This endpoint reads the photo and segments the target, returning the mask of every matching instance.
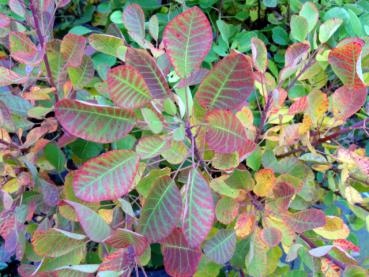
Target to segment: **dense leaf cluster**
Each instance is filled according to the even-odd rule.
[[[306,276],[310,273],[327,276],[368,276],[367,241],[369,225],[368,191],[369,181],[367,88],[369,81],[368,1],[362,0],[355,3],[340,1],[201,1],[108,1],[83,5],[77,1],[59,0],[0,1],[0,159],[0,266],[6,275],[12,261],[18,261],[17,275],[26,276],[128,276],[162,268],[171,276],[215,276],[225,274],[244,276]]]

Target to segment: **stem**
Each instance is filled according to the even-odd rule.
[[[263,130],[266,122],[268,112],[273,101],[272,102],[272,98],[271,93],[268,93],[267,98],[266,104],[263,110],[261,115],[261,119],[259,127],[257,131],[256,140],[256,142],[260,140],[261,135],[263,134]]]
[[[323,257],[325,257],[335,264],[336,265],[342,270],[345,270],[346,266],[345,264],[339,261],[330,255],[328,254],[327,254]],[[307,245],[311,248],[316,248],[317,246],[308,238],[305,235],[301,234],[300,233],[300,238],[305,241]]]
[[[197,160],[203,168],[207,168],[206,167],[204,160],[201,157],[200,153],[198,149],[196,141],[192,133],[190,124],[188,120],[187,120],[185,124],[185,129],[186,135],[190,140],[192,145],[192,149],[191,149],[193,153],[192,154]]]
[[[51,71],[50,66],[46,52],[46,47],[43,35],[42,35],[39,23],[38,16],[35,9],[33,2],[33,0],[30,0],[30,9],[33,17],[37,35],[38,36],[39,42],[44,52],[43,57],[50,85],[56,88],[52,75]],[[58,95],[57,93],[55,94],[56,100],[57,102],[58,100]]]
[[[369,118],[365,118],[367,119],[362,120],[351,126],[343,128],[327,136],[322,138],[319,138],[311,143],[314,146],[320,145],[322,143],[338,137],[353,130],[365,128],[366,124],[369,122]],[[307,146],[302,146],[300,147],[283,154],[279,155],[277,155],[277,158],[283,158],[289,156],[293,154],[307,150]]]

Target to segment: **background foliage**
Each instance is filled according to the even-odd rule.
[[[369,158],[367,86],[369,63],[369,1],[248,0],[244,1],[211,0],[181,1],[140,0],[134,1],[0,0],[0,237],[0,267],[2,276],[121,276],[163,274],[174,276],[306,276],[310,274],[329,276],[367,276],[369,215]]]

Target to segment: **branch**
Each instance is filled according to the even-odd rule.
[[[38,35],[39,42],[44,52],[43,57],[43,58],[49,81],[49,82],[51,86],[56,88],[52,75],[48,58],[46,52],[46,47],[43,35],[42,35],[39,22],[38,16],[33,2],[35,0],[30,0],[30,9],[34,20],[34,24],[36,29],[37,37]],[[58,95],[56,92],[55,97],[56,97],[56,101],[58,101]]]
[[[192,133],[191,129],[192,129],[188,120],[187,119],[185,126],[186,124],[185,128],[186,136],[190,139],[192,146],[193,155],[197,160],[203,168],[206,168],[206,165],[204,161],[201,157],[200,153],[197,146],[196,140]]]
[[[365,118],[367,119],[362,120],[351,126],[343,128],[325,137],[321,138],[319,138],[311,143],[313,147],[314,146],[320,145],[322,143],[331,140],[340,136],[353,130],[365,128],[366,124],[369,122],[369,118]],[[299,147],[283,154],[278,155],[275,157],[279,158],[283,158],[299,152],[306,151],[308,147],[304,146]]]
[[[342,270],[345,270],[346,266],[345,264],[339,261],[330,255],[328,254],[327,254],[323,257],[325,257],[335,264],[336,265]],[[300,233],[300,238],[305,241],[307,245],[311,248],[316,248],[317,246],[308,238],[305,235],[301,234]]]

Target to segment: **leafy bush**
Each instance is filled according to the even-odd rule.
[[[369,58],[366,20],[368,1],[342,6],[324,0],[322,4],[278,1],[198,1],[178,1],[162,7],[159,1],[133,1],[141,4],[109,2],[86,4],[81,18],[68,21],[66,14],[80,14],[80,2],[11,0],[3,6],[0,19],[2,49],[0,72],[0,125],[1,193],[0,234],[3,240],[0,249],[3,272],[11,261],[21,261],[17,272],[22,276],[127,276],[162,268],[171,276],[215,276],[222,274],[261,276],[303,276],[310,272],[333,276],[367,276],[365,250],[369,216],[366,194],[369,190],[368,115],[366,110]],[[56,33],[61,39],[52,38]]]

